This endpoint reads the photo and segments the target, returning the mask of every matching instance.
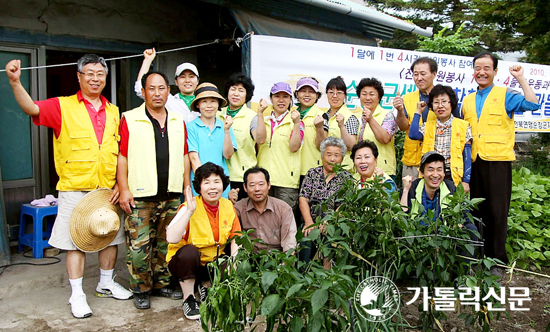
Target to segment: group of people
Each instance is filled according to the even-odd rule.
[[[285,82],[274,83],[267,99],[261,99],[256,111],[247,106],[255,91],[250,77],[240,73],[229,76],[223,96],[215,85],[207,82],[199,84],[199,71],[192,63],[183,63],[176,68],[174,81],[180,92],[171,96],[169,79],[164,73],[149,70],[156,54],[154,49],[147,49],[134,91],[145,101],[139,107],[122,113],[101,95],[109,71],[105,60],[95,55],[85,55],[77,62],[80,90],[75,95],[34,102],[20,82],[20,60],[11,60],[5,68],[17,102],[34,123],[54,129],[54,158],[58,175],[59,211],[50,240],[51,245],[67,251],[67,269],[72,291],[70,301],[72,313],[77,319],[92,315],[82,288],[85,254],[73,244],[68,230],[72,209],[85,194],[98,188],[112,188],[110,203],[119,205],[125,213],[123,227],[111,244],[99,252],[100,278],[96,292],[105,297],[133,300],[137,309],[149,309],[151,295],[183,300],[183,314],[190,319],[199,319],[198,303],[205,300],[209,283],[209,265],[225,254],[236,255],[238,248],[232,239],[239,231],[254,229],[250,237],[261,239],[253,250],[276,249],[287,251],[297,247],[297,234],[308,235],[317,219],[338,208],[335,194],[347,178],[354,177],[361,189],[374,179],[384,182],[388,192],[395,191],[396,158],[393,138],[398,128],[406,132],[403,161],[404,189],[401,202],[414,213],[414,201],[430,209],[440,209],[445,197],[460,183],[475,197],[486,198],[477,212],[485,225],[485,254],[505,261],[506,219],[510,200],[514,134],[513,112],[538,109],[537,99],[524,77],[521,66],[511,66],[510,72],[520,84],[526,96],[493,85],[498,59],[487,52],[474,57],[474,77],[479,85],[478,91],[465,98],[462,113],[457,108],[457,97],[450,87],[432,85],[438,69],[434,60],[425,57],[417,59],[411,68],[418,91],[394,98],[397,116],[380,106],[384,91],[382,83],[374,78],[362,79],[356,88],[362,107],[355,113],[346,107],[347,86],[341,77],[330,79],[325,90],[330,106],[326,112],[315,106],[321,95],[318,79],[303,76],[297,83],[295,91]],[[126,238],[130,292],[112,279],[118,245]],[[309,261],[316,251],[305,243],[299,259]],[[342,165],[342,171],[336,171],[335,165]]]

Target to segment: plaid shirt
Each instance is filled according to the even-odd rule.
[[[439,119],[436,120],[436,133],[435,137],[434,150],[442,155],[445,159],[445,166],[446,170],[450,170],[451,147],[452,131],[452,125],[453,117],[452,113],[450,117],[445,123],[441,123]],[[472,141],[472,135],[471,128],[468,124],[468,128],[466,134],[466,142]],[[422,135],[426,134],[425,133],[425,124],[424,122],[419,130]]]
[[[359,122],[356,116],[355,115],[351,115],[345,123],[345,127],[347,131],[350,135],[357,135],[358,133],[359,126]],[[322,115],[323,119],[323,127],[325,131],[329,131],[329,130],[330,109]],[[337,116],[335,115],[339,113],[335,113],[332,117]]]

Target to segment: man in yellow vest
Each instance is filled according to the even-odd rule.
[[[93,54],[87,54],[78,60],[77,64],[80,89],[77,94],[67,97],[50,98],[44,101],[34,102],[20,82],[21,70],[21,60],[11,60],[5,68],[16,100],[24,113],[32,117],[34,124],[52,128],[54,132],[53,144],[55,165],[59,180],[56,187],[59,192],[58,213],[49,242],[52,246],[67,251],[66,264],[72,294],[69,300],[74,318],[85,318],[92,315],[92,311],[88,304],[82,288],[82,281],[86,257],[84,252],[80,251],[71,240],[70,231],[70,220],[73,209],[88,192],[100,188],[112,188],[113,192],[109,199],[112,204],[117,204],[119,194],[116,178],[116,168],[118,148],[118,135],[119,113],[118,108],[110,103],[100,94],[105,87],[108,68],[103,58]],[[96,295],[100,297],[113,297],[117,299],[129,299],[133,294],[114,281],[113,273],[117,255],[117,245],[124,242],[123,227],[110,245],[98,253],[100,269],[100,280],[96,288]]]
[[[418,90],[408,93],[401,97],[399,90],[393,101],[393,105],[397,110],[397,114],[396,121],[399,129],[406,132],[405,140],[403,145],[404,151],[402,159],[403,166],[402,171],[403,176],[409,175],[414,179],[418,178],[418,170],[422,153],[422,141],[413,140],[409,138],[409,128],[413,119],[417,107],[417,103],[422,101],[427,104],[421,115],[419,126],[420,126],[429,119],[436,119],[434,112],[429,112],[429,108],[428,104],[429,94],[434,86],[433,82],[437,74],[438,66],[436,61],[428,57],[420,57],[413,62],[410,69],[413,75],[414,82]],[[453,109],[453,116],[460,118],[458,109]]]
[[[508,260],[505,247],[507,234],[507,220],[511,198],[512,178],[511,174],[512,166],[511,162],[516,158],[513,149],[515,141],[514,112],[534,111],[540,108],[537,97],[524,76],[522,67],[518,65],[510,66],[509,72],[523,88],[524,96],[513,90],[494,85],[494,79],[497,74],[498,59],[491,53],[480,53],[473,58],[474,77],[478,85],[477,91],[465,97],[463,102],[462,111],[465,120],[469,122],[472,128],[473,140],[472,153],[471,198],[485,198],[474,215],[481,218],[484,225],[483,231],[485,256],[501,259],[506,264]],[[501,276],[503,272],[499,267],[492,270],[495,275]]]
[[[170,91],[167,77],[163,73],[149,72],[142,77],[142,92],[146,102],[137,108],[124,113],[121,121],[120,130],[121,138],[117,177],[120,188],[120,206],[126,213],[125,227],[127,234],[127,263],[130,274],[130,287],[134,295],[134,303],[137,309],[150,309],[149,294],[176,299],[180,299],[184,296],[178,286],[170,287],[171,276],[166,259],[168,244],[166,240],[166,227],[174,217],[181,202],[180,197],[183,191],[184,182],[189,183],[189,161],[187,149],[186,129],[183,116],[166,109],[165,105]]]

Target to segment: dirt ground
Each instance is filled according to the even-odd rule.
[[[175,330],[187,332],[202,331],[199,322],[184,320],[180,301],[152,297],[150,310],[136,310],[132,300],[122,301],[94,297],[94,290],[98,280],[97,259],[89,255],[84,281],[84,289],[93,312],[93,316],[86,319],[76,319],[71,316],[68,300],[70,292],[63,261],[57,264],[43,267],[27,266],[14,266],[7,269],[0,276],[0,331],[14,332],[25,331],[133,331],[171,331]],[[532,301],[524,305],[531,310],[524,312],[510,312],[510,318],[503,315],[492,323],[492,331],[504,332],[513,331],[535,332],[545,331],[550,321],[550,279],[519,272],[515,272],[510,283],[506,283],[508,274],[502,284],[507,287],[529,287]],[[480,331],[478,329],[464,327],[464,321],[453,318],[451,313],[450,319],[444,322],[444,331]],[[418,303],[404,307],[402,314],[412,326],[417,326],[419,314],[417,309]],[[118,281],[127,287],[128,273],[120,254],[116,270]],[[260,324],[255,331],[265,331],[265,325]],[[543,269],[542,274],[550,275],[550,269]],[[30,260],[16,257],[15,261]],[[408,328],[407,331],[419,331]],[[64,259],[63,252],[59,257]]]

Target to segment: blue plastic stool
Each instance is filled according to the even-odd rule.
[[[54,218],[46,218],[49,216],[56,216],[58,211],[57,206],[41,207],[36,207],[29,204],[23,204],[21,209],[18,246],[18,250],[20,253],[25,245],[32,248],[34,258],[43,258],[43,252],[44,248],[51,247],[48,242],[52,230]],[[25,233],[26,227],[26,220],[25,216],[30,216],[33,220],[32,233]],[[47,223],[46,229],[44,232],[44,219]]]

